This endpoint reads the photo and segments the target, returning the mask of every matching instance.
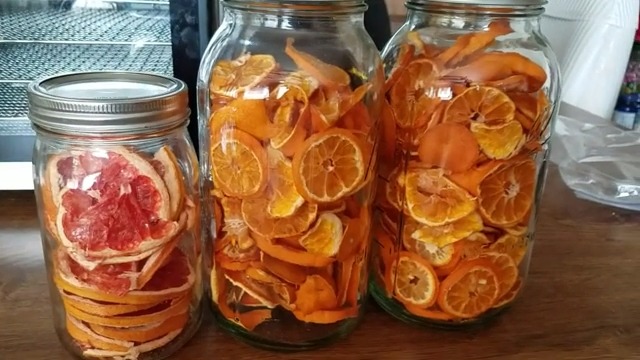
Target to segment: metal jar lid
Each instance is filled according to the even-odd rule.
[[[420,3],[435,3],[458,4],[463,5],[486,6],[543,6],[547,4],[548,0],[408,0],[409,3],[413,2]]]
[[[189,114],[187,87],[185,83],[173,78],[153,74],[130,72],[108,72],[86,72],[57,75],[32,82],[28,87],[29,117],[35,127],[60,134],[95,136],[120,134],[125,135],[139,135],[173,128],[188,120]]]

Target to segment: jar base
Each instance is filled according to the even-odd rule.
[[[502,313],[511,307],[513,302],[491,310],[485,313],[480,317],[472,319],[467,319],[451,321],[419,318],[405,310],[403,306],[393,299],[386,296],[386,291],[382,289],[374,282],[370,282],[369,291],[376,303],[388,314],[406,323],[421,326],[449,330],[455,330],[486,326],[490,324]]]
[[[293,343],[266,339],[257,335],[234,323],[225,317],[212,306],[213,312],[217,325],[239,341],[246,343],[254,347],[271,351],[284,352],[296,352],[312,350],[329,345],[344,338],[353,332],[360,322],[363,311],[357,317],[345,320],[340,324],[335,326],[332,330],[331,335],[313,340]]]
[[[197,311],[185,326],[185,330],[174,339],[166,345],[158,349],[145,353],[140,354],[137,358],[137,360],[160,360],[167,359],[178,352],[181,349],[192,339],[201,326],[203,319],[203,307],[201,305]],[[91,359],[92,357],[83,356],[82,351],[76,344],[75,340],[68,334],[64,328],[55,329],[61,343],[67,352],[77,359]]]

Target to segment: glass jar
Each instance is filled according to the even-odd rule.
[[[30,106],[29,117],[37,134],[34,152],[34,180],[46,267],[49,278],[55,328],[62,343],[74,355],[84,358],[119,359],[163,359],[175,352],[191,338],[200,325],[202,288],[200,255],[198,166],[195,152],[186,132],[189,113],[186,85],[178,80],[157,75],[121,72],[92,72],[54,76],[31,84],[28,89]]]
[[[220,325],[234,335],[256,346],[274,349],[302,349],[316,347],[350,332],[358,322],[367,288],[367,267],[376,164],[377,127],[384,80],[381,60],[373,42],[364,29],[363,16],[366,6],[362,0],[334,1],[230,1],[224,1],[224,19],[203,57],[198,83],[201,169],[203,176],[204,216],[207,221],[208,256],[212,304]]]
[[[526,279],[534,238],[537,209],[544,182],[549,139],[559,91],[558,69],[555,58],[539,28],[539,20],[545,0],[499,0],[481,1],[459,0],[407,1],[407,20],[382,52],[387,76],[382,124],[381,152],[376,208],[379,212],[374,232],[371,291],[377,302],[392,315],[407,322],[448,326],[480,322],[506,309],[521,292]]]

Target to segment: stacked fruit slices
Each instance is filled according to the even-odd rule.
[[[382,214],[375,230],[377,279],[381,292],[394,299],[414,316],[431,320],[453,322],[472,321],[511,302],[519,292],[522,283],[521,264],[528,250],[529,225],[538,179],[538,157],[547,139],[546,129],[550,116],[549,100],[542,87],[548,81],[545,71],[531,60],[514,52],[485,51],[498,37],[513,32],[507,21],[494,21],[484,31],[460,36],[451,47],[443,48],[425,43],[418,32],[410,32],[398,52],[385,87],[387,100],[383,114],[383,135],[377,205]]]
[[[294,72],[283,74],[272,55],[246,54],[236,59],[220,61],[214,65],[210,86],[211,105],[209,162],[214,190],[211,207],[215,217],[216,231],[211,279],[212,298],[222,316],[250,331],[265,322],[287,326],[285,318],[276,314],[288,314],[287,318],[302,324],[331,324],[360,315],[361,296],[366,290],[366,258],[369,242],[374,171],[375,125],[364,102],[372,86],[361,79],[362,84],[352,91],[350,75],[340,68],[324,62],[294,47],[293,40],[288,40],[284,51],[298,67]],[[288,341],[285,335],[274,335],[273,340]]]
[[[189,321],[200,294],[195,287],[197,274],[194,261],[197,256],[195,225],[197,221],[197,198],[191,198],[178,161],[170,148],[165,145],[150,157],[123,147],[110,147],[104,150],[69,151],[54,155],[48,161],[42,186],[43,218],[49,237],[50,258],[53,264],[53,279],[64,305],[66,320],[66,331],[87,357],[124,357],[131,359],[164,346],[180,335]]]

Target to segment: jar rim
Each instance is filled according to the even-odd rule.
[[[364,0],[222,0],[224,6],[235,9],[246,10],[278,11],[320,16],[324,13],[335,15],[336,14],[363,13],[367,10],[368,6]]]
[[[522,7],[533,6],[542,7],[548,3],[548,0],[407,0],[407,6],[416,6],[433,4],[462,5],[469,5],[487,7]]]
[[[147,73],[120,71],[94,71],[59,74],[36,80],[29,84],[27,91],[29,106],[29,118],[34,128],[60,134],[92,136],[133,135],[149,134],[174,128],[188,122],[190,113],[186,83],[171,77]]]

